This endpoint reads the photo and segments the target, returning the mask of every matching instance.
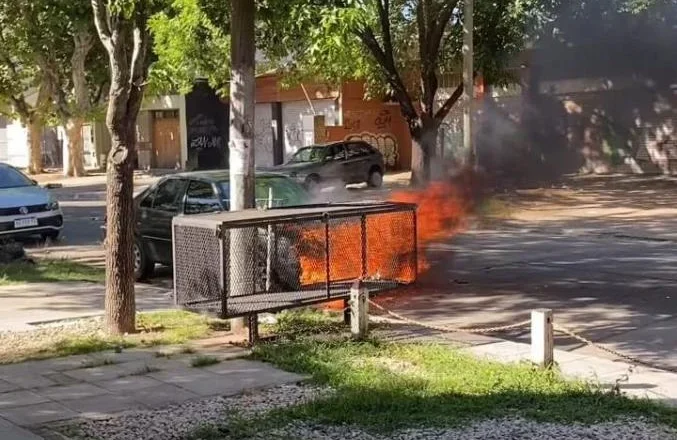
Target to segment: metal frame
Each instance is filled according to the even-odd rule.
[[[174,291],[176,305],[186,308],[203,310],[206,308],[224,318],[250,316],[257,313],[276,312],[287,309],[312,305],[334,300],[346,299],[355,277],[347,279],[331,279],[331,260],[333,253],[330,237],[332,229],[331,220],[354,219],[359,222],[361,249],[354,249],[360,256],[359,276],[370,289],[373,294],[389,291],[408,283],[396,280],[364,280],[368,274],[368,233],[367,222],[369,216],[410,212],[412,217],[411,258],[406,264],[413,264],[414,282],[418,274],[417,225],[416,205],[401,203],[347,203],[343,204],[319,204],[300,207],[276,208],[264,211],[244,211],[178,217],[174,219],[172,234],[176,246],[176,225],[208,229],[210,225],[219,241],[220,272],[218,276],[220,284],[220,298],[188,300],[186,292],[177,291],[177,263],[178,251],[174,245],[175,276]],[[233,296],[229,290],[228,280],[230,268],[228,245],[229,230],[237,228],[266,228],[272,225],[274,229],[283,224],[302,224],[314,221],[316,226],[323,225],[324,268],[326,279],[319,284],[302,286],[300,290],[272,292],[261,292],[257,291]],[[245,306],[264,296],[269,303],[265,306]],[[191,264],[201,264],[192,260]],[[274,251],[277,253],[277,242]]]

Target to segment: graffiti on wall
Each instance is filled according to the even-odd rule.
[[[380,151],[383,155],[386,167],[392,168],[397,166],[399,157],[398,143],[396,138],[392,134],[386,133],[379,133],[364,132],[357,134],[351,134],[345,137],[345,141],[360,140],[368,143]]]
[[[255,160],[257,165],[269,166],[273,164],[273,135],[272,122],[270,117],[258,117],[255,122]]]

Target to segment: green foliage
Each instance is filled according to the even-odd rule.
[[[176,92],[185,93],[189,92],[195,79],[201,77],[207,78],[211,86],[224,95],[227,94],[226,84],[230,74],[230,41],[228,25],[228,14],[229,2],[220,2],[216,0],[173,0],[170,6],[152,17],[149,24],[154,40],[153,49],[157,59],[151,68],[149,90],[152,95],[168,92]]]
[[[239,428],[244,430],[242,438],[255,433],[261,435],[276,427],[296,421],[312,421],[333,425],[358,425],[374,432],[385,433],[412,427],[452,427],[475,420],[509,416],[559,423],[595,423],[623,417],[641,417],[675,426],[676,410],[639,400],[632,400],[601,390],[595,384],[566,380],[554,370],[543,370],[528,364],[501,364],[479,359],[441,345],[392,344],[376,340],[358,343],[340,337],[300,339],[296,341],[256,346],[254,351],[255,358],[270,362],[287,370],[312,375],[314,381],[335,390],[327,396],[296,407],[281,409],[259,419],[250,420]]]

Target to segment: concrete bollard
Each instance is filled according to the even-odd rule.
[[[552,367],[554,360],[553,322],[553,314],[551,309],[539,309],[531,311],[531,358],[532,362],[541,367],[545,368]]]
[[[352,338],[360,340],[363,339],[368,335],[368,307],[369,293],[360,280],[357,280],[352,286],[350,290],[350,321]]]

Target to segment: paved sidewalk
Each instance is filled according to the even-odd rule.
[[[246,390],[270,387],[301,381],[304,377],[279,370],[267,364],[237,358],[248,354],[247,350],[231,346],[221,347],[216,351],[199,353],[216,357],[222,362],[201,368],[191,367],[191,362],[198,354],[177,354],[167,357],[159,356],[152,350],[127,350],[120,353],[110,352],[92,355],[84,355],[0,366],[0,440],[36,440],[41,439],[27,428],[40,432],[40,425],[76,418],[107,418],[114,414],[135,409],[153,409],[205,397],[236,395]]]
[[[101,284],[81,282],[61,282],[57,283],[29,283],[20,285],[0,287],[0,331],[19,331],[32,329],[34,324],[51,321],[101,315],[104,310],[105,289]],[[173,308],[173,298],[171,290],[137,283],[136,290],[136,298],[137,310],[143,311],[167,309]]]

